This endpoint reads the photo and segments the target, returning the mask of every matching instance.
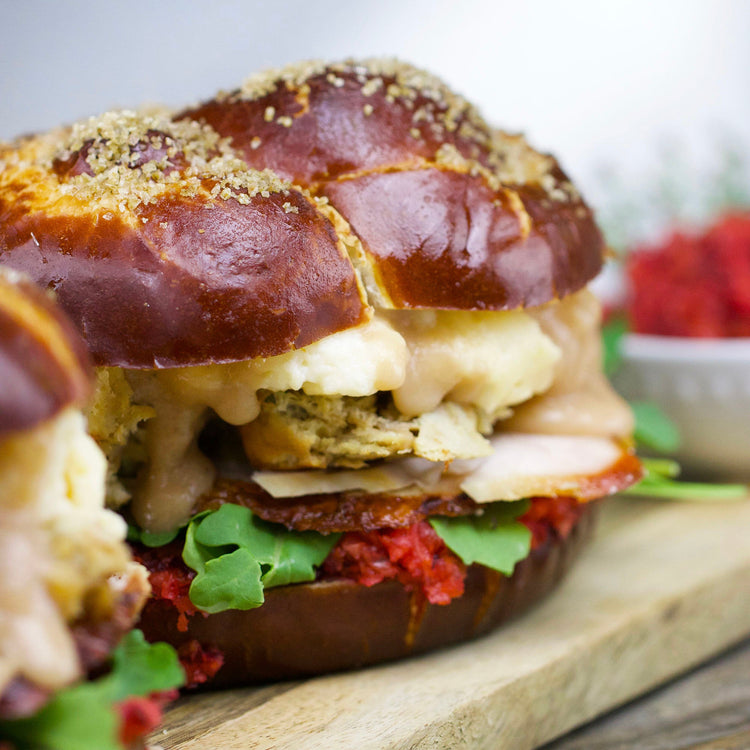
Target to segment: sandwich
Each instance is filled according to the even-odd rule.
[[[599,271],[605,246],[589,209],[555,160],[532,149],[523,138],[490,128],[473,107],[436,79],[401,62],[370,61],[333,64],[306,63],[252,77],[241,88],[170,117],[118,111],[12,145],[0,176],[0,260],[51,288],[83,334],[97,367],[97,388],[89,413],[89,429],[108,457],[108,502],[127,518],[135,556],[149,569],[153,593],[139,620],[147,638],[175,644],[192,684],[231,685],[352,668],[417,653],[480,635],[523,611],[556,585],[591,533],[600,499],[637,481],[641,469],[632,449],[632,416],[600,372],[599,305],[585,286]]]
[[[17,750],[36,748],[109,750],[142,747],[139,741],[159,717],[159,706],[148,695],[175,687],[182,677],[174,654],[160,646],[153,652],[138,634],[128,635],[149,592],[146,570],[133,561],[125,541],[126,525],[121,517],[104,507],[106,459],[87,432],[81,407],[90,394],[92,372],[86,351],[76,331],[46,295],[15,273],[0,268],[0,746]]]

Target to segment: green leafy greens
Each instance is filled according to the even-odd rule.
[[[165,545],[177,538],[182,527],[178,527],[173,530],[165,532],[150,532],[143,530],[138,527],[133,525],[128,525],[127,541],[140,543],[148,547],[160,547]]]
[[[681,470],[677,462],[666,459],[659,459],[641,458],[645,471],[643,479],[635,485],[625,490],[626,494],[668,499],[696,501],[713,501],[742,500],[747,498],[748,489],[746,485],[740,484],[718,484],[697,482],[675,481]]]
[[[496,502],[485,508],[482,516],[438,517],[430,518],[429,523],[452,551],[460,557],[465,564],[479,563],[507,575],[511,575],[517,562],[528,556],[530,550],[531,532],[526,526],[516,520],[527,511],[530,504],[528,500],[513,502]]]
[[[197,572],[189,591],[191,601],[203,611],[214,613],[230,609],[249,609],[260,606],[264,600],[264,588],[315,580],[315,567],[322,563],[338,540],[339,534],[323,535],[314,531],[304,532],[289,531],[275,524],[265,522],[253,515],[248,508],[226,503],[217,510],[204,513],[192,519],[187,529],[183,559],[188,566]]]
[[[119,717],[114,706],[117,702],[133,696],[144,696],[178,687],[184,683],[184,676],[175,652],[169,645],[162,643],[148,644],[139,630],[129,632],[114,652],[111,672],[95,681],[81,683],[61,691],[34,716],[17,720],[0,722],[0,737],[10,740],[20,750],[122,750],[118,739]]]
[[[602,327],[603,361],[603,367],[606,375],[610,376],[618,370],[622,362],[622,349],[621,351],[622,340],[628,329],[627,322],[624,317],[615,317]]]
[[[663,453],[668,453],[677,450],[680,445],[680,434],[674,422],[653,402],[642,402],[634,401],[629,403],[633,411],[635,419],[635,427],[634,436],[637,445]]]

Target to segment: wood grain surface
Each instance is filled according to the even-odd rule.
[[[366,670],[256,688],[183,698],[167,715],[164,728],[151,739],[167,750],[263,748],[281,750],[345,748],[400,749],[446,748],[515,749],[535,748],[685,672],[750,635],[750,543],[750,503],[676,503],[620,498],[608,502],[596,540],[560,589],[528,615],[478,641],[418,658]],[[723,738],[730,743],[732,731],[740,744],[710,745],[712,734],[694,735],[707,748],[742,747],[746,728],[739,722]],[[631,733],[622,744],[560,745],[562,749],[646,747]]]
[[[645,750],[674,750],[683,748],[693,750],[748,750],[750,746],[750,639],[726,653],[665,686],[544,747],[544,750],[629,750],[636,747]]]

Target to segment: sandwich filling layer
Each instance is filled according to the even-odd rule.
[[[618,459],[633,425],[629,409],[610,388],[600,370],[599,304],[587,290],[560,301],[521,311],[500,312],[403,310],[377,311],[371,323],[329,336],[307,347],[278,356],[228,364],[149,371],[99,370],[99,389],[90,416],[90,428],[110,458],[110,503],[119,504],[131,497],[130,509],[138,525],[151,532],[169,531],[185,523],[218,477],[215,462],[206,455],[206,425],[211,421],[240,428],[248,472],[257,468],[293,482],[289,469],[297,474],[297,486],[310,493],[357,487],[377,492],[408,486],[403,474],[414,470],[413,458],[421,459],[420,484],[444,482],[451,466],[467,475],[479,467],[461,462],[483,460],[482,491],[476,491],[478,502],[515,499],[532,494],[571,494],[571,477],[602,473]],[[562,449],[589,456],[589,464],[566,471],[535,468],[545,486],[499,471],[509,463],[497,458],[498,447],[513,448],[512,463],[534,461],[535,452],[557,452],[561,436],[573,436]],[[511,432],[550,436],[551,442],[511,442],[502,434]],[[328,490],[315,485],[322,474]]]

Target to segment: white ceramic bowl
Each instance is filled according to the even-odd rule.
[[[696,339],[630,334],[623,339],[623,364],[614,379],[616,387],[629,400],[654,401],[678,425],[682,439],[681,446],[675,455],[687,474],[700,477],[750,482],[750,339]]]

